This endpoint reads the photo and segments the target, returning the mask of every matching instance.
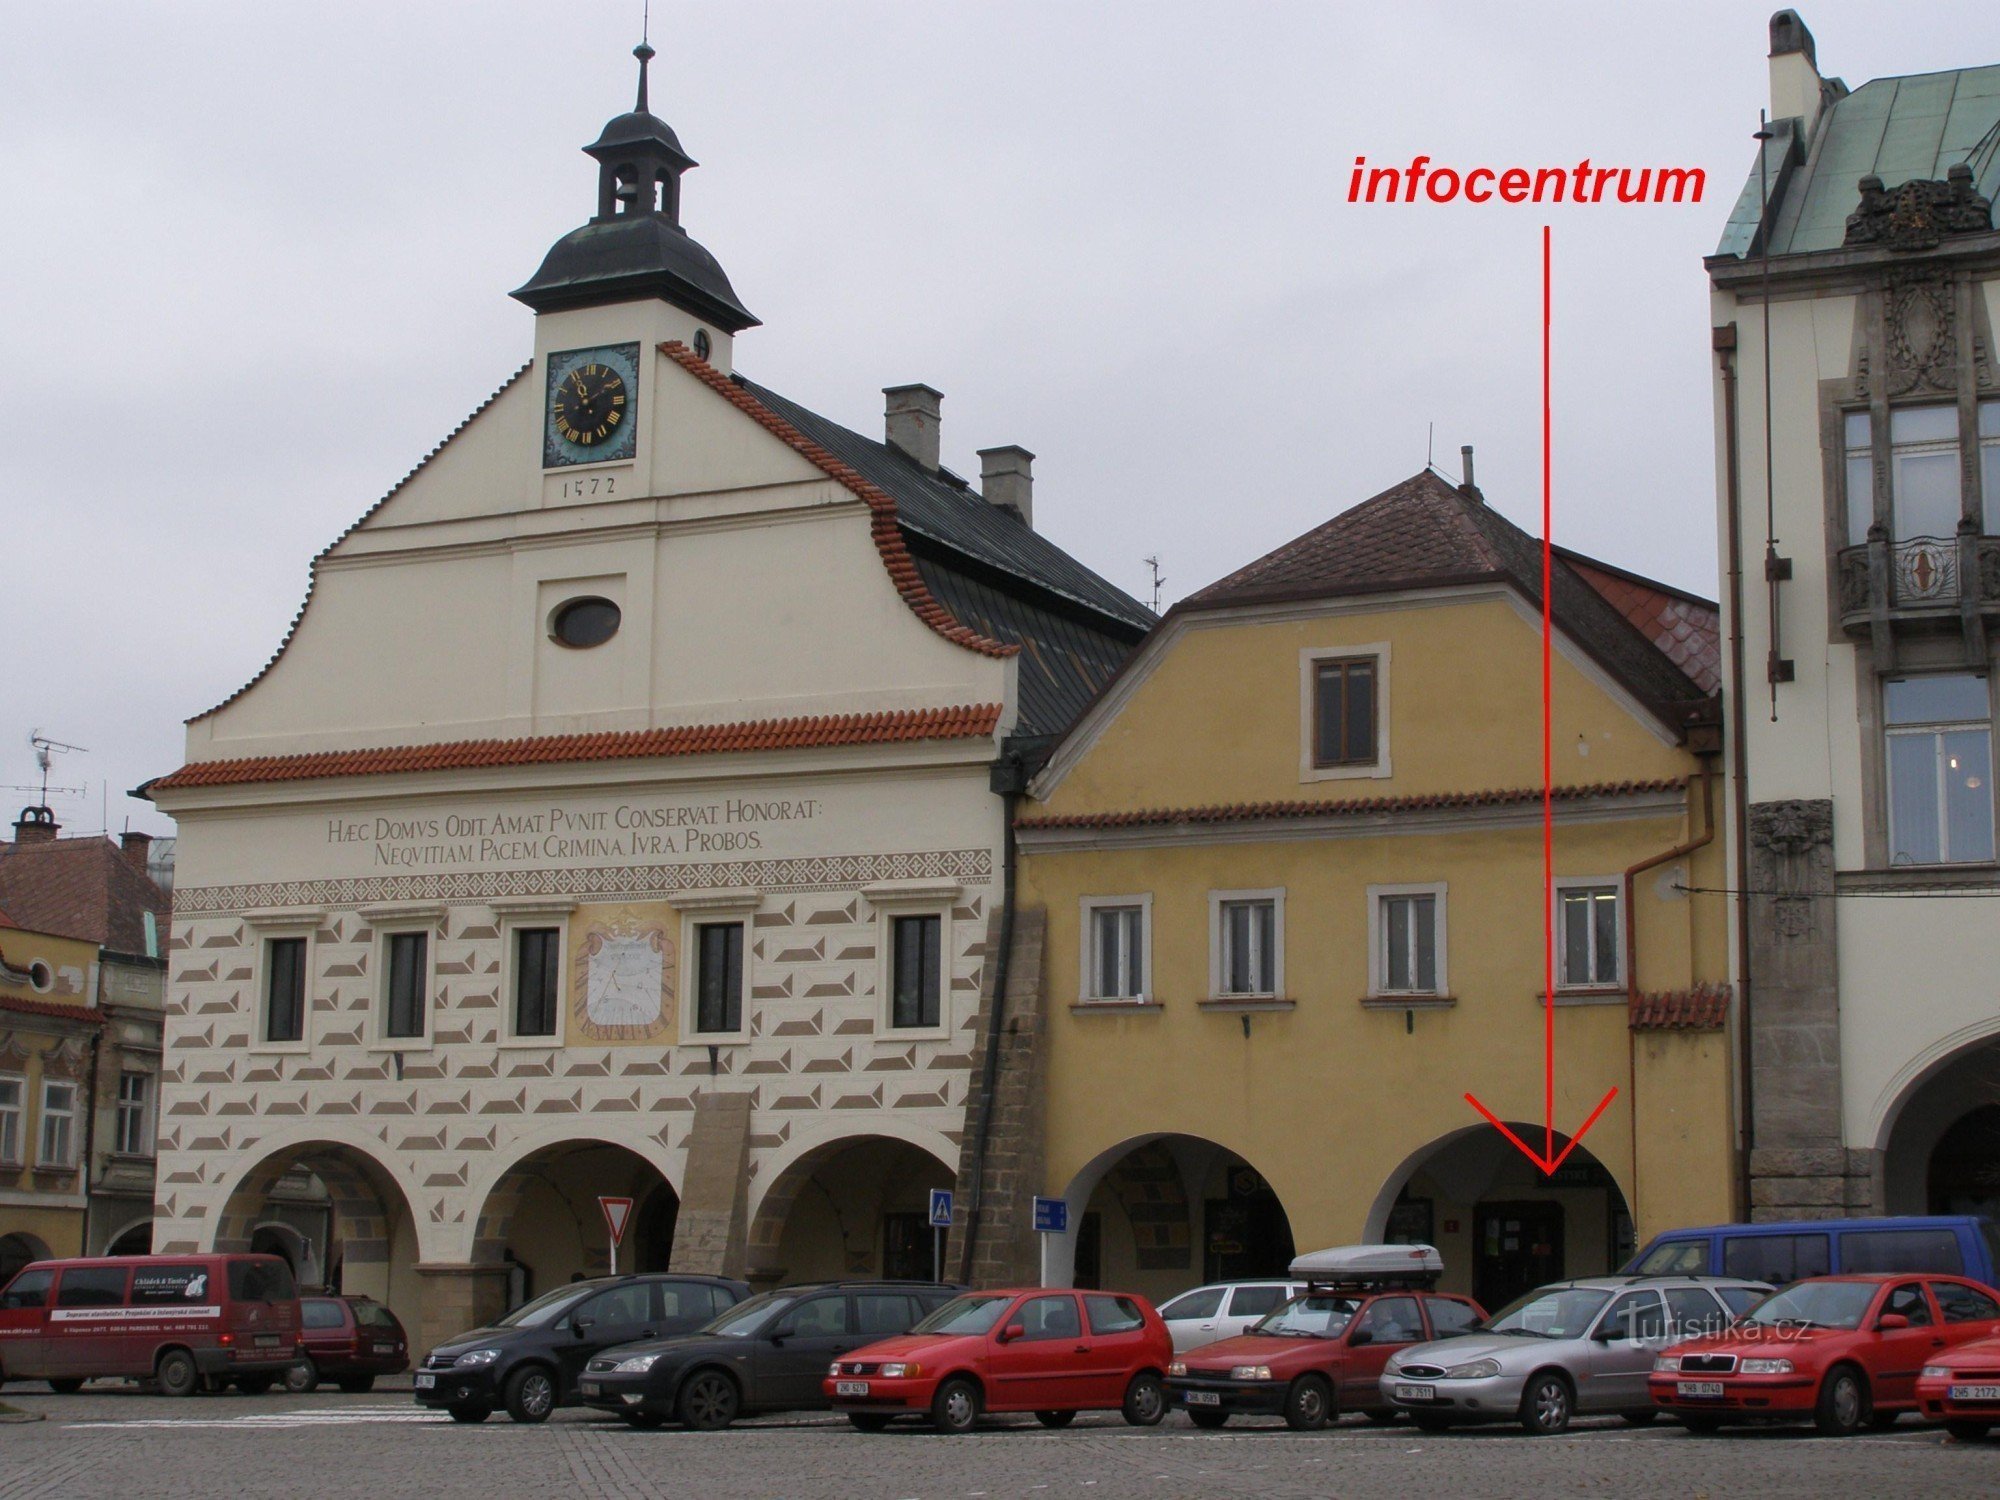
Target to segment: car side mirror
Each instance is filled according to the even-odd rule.
[[[1025,1337],[1026,1330],[1023,1324],[1016,1323],[1007,1325],[1000,1331],[999,1340],[1003,1345]]]
[[[1877,1329],[1881,1331],[1891,1331],[1910,1328],[1910,1320],[1906,1315],[1898,1313],[1885,1313],[1877,1320]]]
[[[1356,1347],[1373,1343],[1375,1339],[1374,1333],[1368,1329],[1356,1329],[1349,1335],[1348,1340],[1350,1347]]]
[[[594,1326],[594,1319],[579,1317],[572,1320],[572,1327],[573,1335],[579,1339],[585,1337],[588,1330]]]

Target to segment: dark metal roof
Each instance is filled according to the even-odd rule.
[[[985,501],[975,489],[943,470],[933,474],[897,449],[858,434],[738,374],[734,378],[759,400],[893,497],[899,521],[915,548],[920,538],[1126,627],[1136,636],[1156,622],[1151,611],[1012,515]]]
[[[761,321],[742,306],[716,258],[667,217],[657,214],[635,214],[588,223],[556,241],[533,278],[510,294],[538,312],[653,294],[735,333]]]
[[[660,146],[687,167],[698,165],[686,153],[672,128],[663,120],[649,112],[634,111],[612,118],[605,126],[596,141],[583,149],[594,156],[638,145]]]

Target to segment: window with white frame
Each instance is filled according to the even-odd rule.
[[[1389,642],[1304,648],[1300,649],[1300,779],[1305,782],[1349,778],[1386,778],[1391,774],[1388,727]]]
[[[711,1034],[735,1034],[743,1031],[744,921],[699,922],[695,927],[695,1032]]]
[[[561,930],[556,927],[519,926],[511,929],[514,949],[514,978],[513,1035],[520,1038],[555,1038],[559,1018]]]
[[[427,1028],[430,931],[426,930],[390,932],[383,938],[383,968],[384,974],[382,1034],[388,1040],[415,1040],[424,1038]]]
[[[1149,897],[1087,898],[1083,904],[1085,928],[1082,999],[1138,1001],[1146,997],[1149,967]]]
[[[1614,880],[1560,879],[1556,883],[1557,985],[1564,989],[1596,989],[1616,987],[1623,982],[1623,967],[1620,883]]]
[[[1872,428],[1872,418],[1867,411],[1850,411],[1843,416],[1843,429],[1848,545],[1859,545],[1867,540],[1868,531],[1874,523]]]
[[[1446,993],[1445,886],[1441,884],[1371,887],[1370,898],[1374,908],[1371,925],[1371,992],[1376,995],[1441,995]]]
[[[22,1160],[22,1149],[26,1093],[26,1079],[19,1075],[0,1075],[0,1164],[19,1165]]]
[[[150,1156],[152,1148],[152,1077],[145,1072],[124,1071],[120,1074],[116,1113],[114,1150],[121,1155]]]
[[[1211,897],[1211,963],[1212,993],[1216,998],[1277,997],[1282,989],[1282,891],[1214,892]]]
[[[275,1043],[294,1043],[304,1040],[307,938],[294,936],[267,938],[264,945],[264,987],[263,1028],[264,1040]]]
[[[37,1161],[43,1167],[66,1168],[74,1166],[75,1134],[78,1088],[73,1081],[45,1079],[42,1085],[39,1147]]]
[[[1920,537],[1947,539],[1955,537],[1961,512],[1958,410],[1953,404],[1893,408],[1890,415],[1892,508],[1895,540],[1902,541]]]
[[[1992,780],[1992,716],[1986,678],[1969,674],[1934,674],[1886,681],[1883,686],[1891,864],[1914,865],[1992,861],[1995,856],[1994,810]]]
[[[896,1029],[932,1029],[941,1025],[943,917],[935,913],[895,914],[889,920],[891,942],[890,967],[891,1002],[890,1025]]]

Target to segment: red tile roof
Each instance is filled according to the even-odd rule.
[[[1015,825],[1022,829],[1100,828],[1216,824],[1412,812],[1532,803],[1541,800],[1542,788],[1532,787],[1364,798],[1310,799],[1020,817]],[[1676,778],[1554,787],[1553,797],[1558,802],[1678,791],[1684,784]]]
[[[1718,692],[1721,680],[1719,607],[1716,603],[1559,547],[1556,552],[1632,624],[1675,663],[1705,692]]]
[[[0,898],[13,922],[26,929],[84,940],[118,953],[147,956],[145,913],[153,914],[156,944],[153,956],[165,955],[170,915],[170,897],[107,839],[96,835],[25,843],[0,843]]]
[[[990,639],[965,627],[929,592],[903,539],[894,498],[760,401],[676,339],[659,345],[660,351],[870,506],[872,539],[891,578],[909,608],[936,633],[962,647],[993,657],[1011,657],[1020,647]]]
[[[0,1011],[52,1017],[77,1021],[92,1026],[101,1026],[106,1023],[104,1015],[94,1007],[44,1002],[0,995]]]
[[[1630,1003],[1629,1026],[1634,1031],[1721,1031],[1725,1026],[1732,992],[1728,985],[1700,984],[1688,990],[1635,996]]]
[[[148,785],[152,790],[487,767],[652,758],[985,737],[992,735],[1002,714],[1001,704],[968,706],[501,740],[466,741],[190,763]]]

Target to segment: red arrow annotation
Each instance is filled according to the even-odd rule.
[[[1616,1087],[1611,1088],[1559,1153],[1556,1148],[1555,1109],[1555,994],[1554,824],[1552,762],[1552,440],[1551,347],[1552,264],[1550,226],[1542,229],[1542,534],[1541,538],[1543,855],[1544,984],[1544,1144],[1538,1152],[1469,1091],[1464,1099],[1546,1175],[1551,1177],[1600,1118],[1616,1096]]]

